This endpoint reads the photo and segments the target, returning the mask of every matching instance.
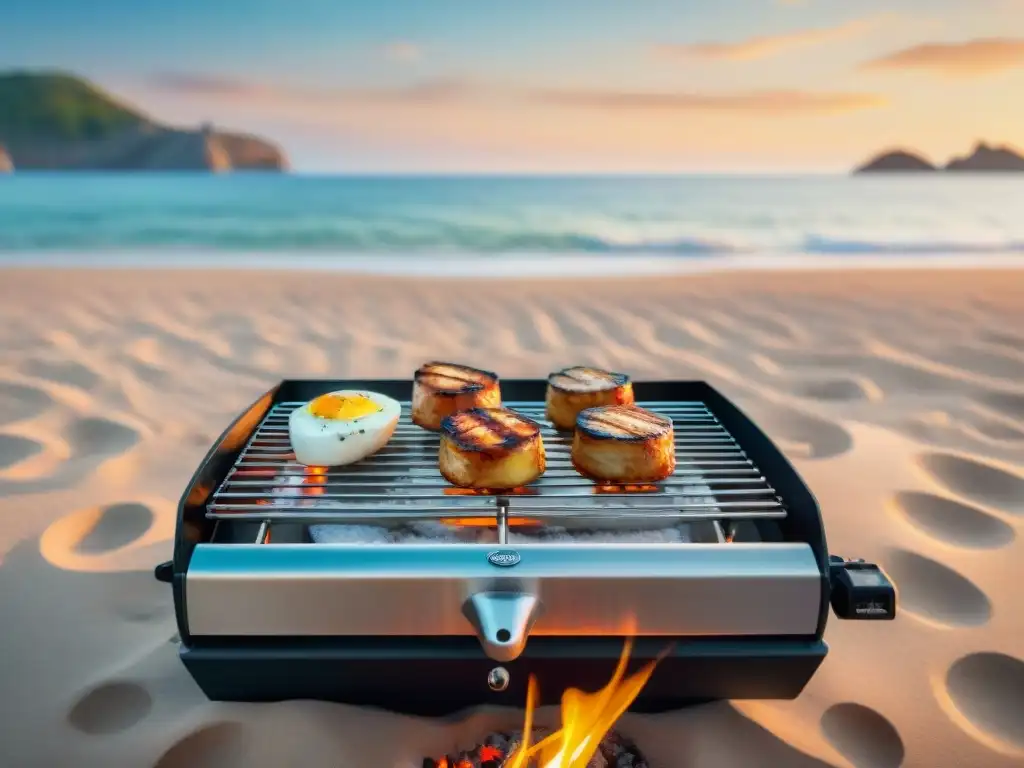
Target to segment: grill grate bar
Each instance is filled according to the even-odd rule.
[[[212,504],[218,518],[245,521],[287,522],[309,524],[326,523],[383,525],[421,521],[432,521],[463,517],[470,514],[495,518],[495,525],[499,524],[500,507],[493,498],[490,503],[473,508],[451,506],[426,509],[382,509],[376,505],[361,506],[349,504],[296,511],[288,510],[268,511],[265,506],[249,504]],[[674,523],[686,521],[696,521],[742,519],[779,519],[785,517],[785,511],[775,506],[747,503],[731,506],[729,501],[712,505],[685,505],[640,507],[618,506],[589,507],[582,509],[563,506],[538,506],[523,510],[525,517],[544,521],[555,520],[578,522],[625,521],[639,525],[653,522]],[[519,514],[508,509],[506,513],[508,522],[516,520]]]
[[[361,523],[376,524],[442,519],[454,515],[495,516],[495,526],[507,537],[509,521],[523,515],[539,519],[608,520],[646,522],[690,520],[735,520],[753,518],[783,518],[787,513],[775,490],[706,405],[700,402],[644,402],[644,406],[674,419],[677,472],[662,483],[646,486],[600,486],[576,473],[569,460],[572,434],[558,431],[545,422],[543,403],[515,401],[503,404],[541,422],[549,468],[537,482],[515,492],[479,493],[455,488],[442,478],[437,467],[438,435],[418,428],[409,421],[409,402],[403,403],[402,417],[389,443],[371,458],[347,467],[312,469],[295,462],[288,437],[288,414],[305,403],[287,402],[273,405],[208,505],[207,517],[220,519],[306,523]]]
[[[662,482],[659,487],[669,487],[693,485],[736,484],[764,484],[764,478],[753,468],[743,474],[728,470],[713,470],[685,473],[677,471],[671,480]],[[409,484],[424,488],[452,488],[443,478],[427,476],[409,478],[398,474],[387,475],[392,479],[378,480],[364,480],[365,473],[360,473],[347,482],[328,479],[322,482],[310,482],[304,486],[317,492],[310,492],[306,495],[319,495],[319,489],[326,489],[356,485],[363,487],[394,487],[397,480],[415,481]],[[269,480],[235,479],[233,474],[223,485],[221,490],[238,487],[266,488],[292,488],[301,487],[296,483],[283,478]],[[547,478],[545,483],[546,487],[579,487],[580,483],[567,472]],[[292,475],[288,477],[312,478],[317,476],[309,475]]]

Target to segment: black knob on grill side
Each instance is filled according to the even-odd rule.
[[[881,568],[862,559],[846,560],[837,556],[830,556],[831,607],[838,618],[846,620],[893,620],[896,614],[896,594],[895,587]]]
[[[154,569],[154,576],[156,580],[165,583],[171,583],[173,579],[173,564],[171,561],[167,561],[158,565]]]

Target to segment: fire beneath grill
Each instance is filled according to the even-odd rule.
[[[510,768],[515,765],[515,754],[522,742],[522,731],[510,734],[498,732],[487,737],[482,744],[471,750],[441,757],[424,759],[422,768]],[[647,768],[648,764],[636,745],[615,731],[610,731],[600,740],[597,751],[584,762],[577,762],[570,764],[581,768]],[[553,768],[571,765],[563,762],[547,764],[532,756],[528,761],[521,764],[520,768],[534,767]],[[538,736],[547,732],[542,729],[538,729]]]
[[[612,728],[643,688],[661,657],[651,661],[627,677],[626,673],[632,641],[627,640],[612,679],[600,691],[589,693],[571,687],[563,693],[561,705],[561,727],[555,730],[533,726],[538,693],[538,685],[535,676],[529,679],[524,725],[522,729],[512,733],[493,733],[471,750],[423,760],[423,768],[647,768],[647,762],[635,744]]]

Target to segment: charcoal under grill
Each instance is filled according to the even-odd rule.
[[[157,577],[173,583],[183,661],[210,698],[237,700],[317,698],[427,713],[446,712],[476,703],[521,702],[529,672],[538,673],[555,701],[564,686],[600,685],[614,666],[625,634],[636,635],[635,655],[644,660],[675,644],[634,706],[659,709],[711,698],[791,698],[799,693],[828,651],[822,639],[829,601],[844,618],[892,618],[892,588],[874,565],[829,558],[817,506],[794,470],[760,430],[716,390],[702,382],[635,383],[637,402],[674,420],[677,471],[661,484],[604,487],[580,476],[569,463],[570,438],[544,421],[544,381],[502,381],[503,405],[540,421],[548,460],[546,473],[526,489],[490,494],[454,489],[437,468],[438,438],[409,421],[409,381],[286,381],[266,394],[228,429],[205,459],[180,503],[174,560],[157,568]],[[288,439],[289,412],[320,394],[337,389],[368,389],[404,401],[400,422],[387,447],[358,464],[329,470],[296,464]]]

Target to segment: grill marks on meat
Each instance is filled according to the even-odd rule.
[[[571,463],[581,475],[601,482],[617,484],[637,484],[658,482],[670,476],[675,470],[674,428],[671,419],[635,406],[609,406],[585,410],[579,415],[570,453]]]
[[[539,423],[523,415],[503,408],[482,409],[478,408],[454,413],[442,421],[438,466],[441,476],[457,487],[484,489],[505,489],[522,487],[536,480],[546,470],[546,455]]]
[[[459,411],[475,408],[495,408],[501,406],[501,395],[497,374],[463,365],[440,362],[431,362],[419,367],[414,376],[411,404],[411,421],[420,427],[435,431],[439,429],[443,420],[450,415]]]
[[[540,425],[530,418],[506,409],[474,409],[458,412],[446,418],[442,424],[442,434],[453,441],[463,450],[471,450],[486,453],[495,453],[511,451],[528,440],[535,438],[540,434]]]
[[[574,366],[549,375],[548,381],[551,386],[562,391],[574,393],[595,392],[612,389],[622,386],[628,382],[629,378],[626,374],[611,372],[600,369],[582,366]]]
[[[671,419],[635,406],[609,406],[591,409],[581,412],[577,422],[577,428],[582,430],[592,437],[621,440],[644,440],[663,436],[672,430],[673,426]]]
[[[630,404],[634,402],[633,387],[627,375],[590,367],[576,366],[552,373],[548,377],[545,399],[545,410],[547,418],[558,430],[569,431],[575,428],[578,415],[584,410],[594,407]]]
[[[439,394],[455,394],[478,391],[495,382],[498,378],[495,373],[462,365],[438,362],[430,362],[423,365],[415,374],[414,380],[432,388]]]

